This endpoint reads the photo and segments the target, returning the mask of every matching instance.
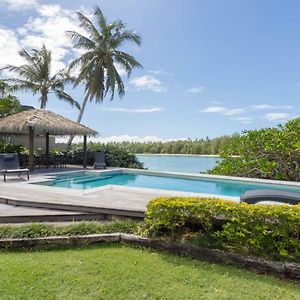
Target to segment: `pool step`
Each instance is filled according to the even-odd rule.
[[[88,183],[96,181],[104,180],[105,179],[109,179],[113,177],[111,176],[108,176],[104,177],[100,177],[88,179],[77,181],[76,182],[72,181],[69,183],[74,184],[79,184]]]
[[[85,175],[86,176],[82,176],[71,178],[65,178],[59,179],[61,178],[54,179],[54,183],[70,182],[71,183],[79,183],[91,180],[93,181],[98,180],[111,178],[113,176],[105,176]]]
[[[54,180],[56,182],[60,182],[71,181],[83,179],[89,177],[89,178],[93,178],[96,176],[88,175],[89,176],[85,175],[81,175],[83,176],[71,177],[63,177],[61,178],[59,177],[51,179]]]

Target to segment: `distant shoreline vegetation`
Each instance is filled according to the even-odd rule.
[[[135,153],[135,155],[140,156],[180,156],[178,157],[183,156],[200,157],[219,157],[222,155],[218,154],[176,154],[160,153],[154,153],[156,154],[150,153]]]
[[[202,139],[190,140],[192,139],[183,140],[160,142],[118,142],[108,143],[108,145],[114,145],[135,154],[160,154],[193,155],[215,155],[219,156],[224,145],[228,143],[235,135],[231,136],[223,136],[211,139],[207,137],[206,139]]]

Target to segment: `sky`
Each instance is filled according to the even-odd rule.
[[[162,0],[60,0],[0,0],[0,67],[10,64],[19,65],[23,63],[17,52],[22,48],[28,50],[41,47],[43,43],[52,50],[53,72],[65,67],[78,54],[65,34],[66,30],[79,30],[76,11],[80,11],[90,17],[95,4],[99,6],[110,22],[120,18],[130,28],[142,36],[142,47],[128,45],[124,49],[132,55],[143,65],[143,69],[134,71],[128,80],[125,76],[126,94],[121,100],[117,97],[112,101],[108,98],[99,104],[89,103],[83,117],[82,123],[98,131],[97,141],[140,141],[214,137],[259,128],[275,126],[300,115],[299,97],[300,93],[300,1],[296,0]],[[78,117],[78,111],[50,95],[47,108],[74,120]],[[27,92],[16,94],[21,102],[26,105],[39,106],[38,95]],[[81,103],[85,94],[82,87],[73,88],[69,86],[65,90]],[[2,73],[2,78],[7,75]]]

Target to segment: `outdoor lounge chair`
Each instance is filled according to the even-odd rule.
[[[105,153],[103,152],[95,152],[95,161],[93,167],[94,165],[94,169],[101,168],[107,169],[106,168],[105,157]]]
[[[300,203],[300,193],[297,193],[280,190],[279,190],[258,189],[260,190],[253,190],[247,191],[241,196],[240,201],[240,202],[244,202],[250,204],[255,204],[259,202],[265,201],[269,201],[294,205]]]
[[[18,156],[19,155],[15,153],[13,154],[0,154],[0,173],[3,173],[4,177],[4,182],[6,182],[6,174],[17,173],[18,173],[19,176],[19,178],[22,173],[26,173],[27,174],[27,178],[29,181],[29,170],[20,168]]]

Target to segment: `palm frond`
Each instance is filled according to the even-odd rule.
[[[126,42],[130,42],[135,44],[139,46],[141,46],[142,41],[141,36],[134,32],[135,31],[126,30],[122,32],[116,32],[115,36],[114,34],[114,39],[113,44],[114,42],[114,47],[117,48],[121,46]]]
[[[95,18],[96,17],[98,25],[99,25],[100,29],[104,31],[106,29],[107,25],[106,19],[103,14],[100,8],[98,7],[100,6],[96,6],[94,13]]]
[[[67,37],[68,35],[71,40],[74,48],[78,48],[91,49],[95,48],[95,42],[90,39],[87,37],[74,31],[66,31]]]
[[[101,41],[102,37],[101,35],[90,19],[83,14],[79,12],[77,12],[77,15],[80,22],[80,27],[84,29],[90,36],[94,41]]]
[[[53,91],[55,94],[59,99],[64,101],[68,103],[73,106],[74,106],[78,109],[80,109],[80,104],[75,100],[68,94],[61,90],[55,90]]]
[[[27,62],[28,60],[29,65],[36,70],[37,73],[39,68],[34,58],[34,56],[30,55],[30,53],[24,49],[23,49],[19,51],[19,55],[25,59]]]

